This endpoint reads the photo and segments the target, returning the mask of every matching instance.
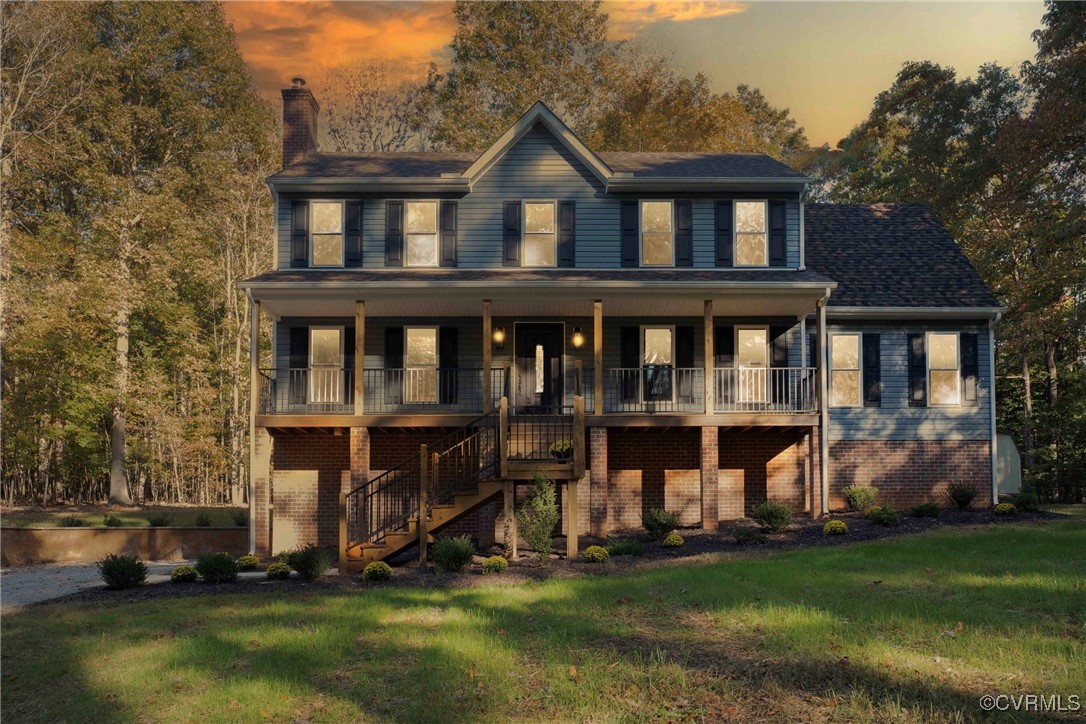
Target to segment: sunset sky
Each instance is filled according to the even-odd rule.
[[[634,38],[670,55],[683,70],[706,72],[717,91],[729,91],[742,82],[760,88],[772,104],[790,108],[813,144],[834,144],[868,113],[874,96],[889,85],[904,60],[930,60],[956,68],[960,75],[973,75],[980,64],[991,61],[1014,67],[1033,56],[1035,47],[1030,35],[1040,24],[1044,4],[1036,2],[952,2],[948,3],[860,2],[605,2],[614,38]],[[447,67],[455,24],[451,2],[231,2],[225,7],[236,28],[241,51],[260,90],[274,98],[294,74],[308,78],[319,100],[321,88],[314,81],[334,66],[362,59],[388,59],[409,73],[423,74],[430,60]]]

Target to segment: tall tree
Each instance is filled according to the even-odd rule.
[[[388,61],[367,60],[329,70],[318,82],[318,86],[327,90],[322,96],[322,148],[340,152],[387,152],[428,150],[430,125],[421,123],[424,86],[405,77]]]

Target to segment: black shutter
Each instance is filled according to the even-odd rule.
[[[908,335],[908,369],[909,391],[909,407],[927,407],[926,362],[926,339],[924,333],[913,333]]]
[[[638,206],[636,200],[625,200],[621,202],[620,211],[621,261],[621,267],[639,267],[638,240]]]
[[[403,229],[403,219],[404,201],[386,201],[385,266],[390,267],[403,267],[404,234]]]
[[[359,201],[346,201],[345,234],[345,267],[359,267],[363,266],[362,233],[362,219],[363,203]]]
[[[641,361],[640,344],[640,328],[635,326],[625,326],[620,328],[620,365],[622,369],[620,383],[621,403],[632,403],[637,401]]]
[[[354,384],[353,385],[354,373],[354,358],[356,353],[355,326],[349,326],[344,329],[343,349],[344,353],[342,364],[345,374],[343,374],[345,400],[347,404],[353,404]]]
[[[770,342],[770,366],[774,368],[783,368],[788,366],[788,340],[789,326],[771,326],[769,330]],[[789,387],[786,372],[775,373],[768,371],[770,381],[771,395],[770,400],[779,403],[784,403],[788,401],[788,393]]]
[[[440,215],[440,246],[441,252],[440,267],[456,267],[458,262],[457,257],[457,223],[458,205],[456,201],[442,201]]]
[[[876,333],[863,333],[862,338],[862,369],[863,403],[864,407],[881,407],[881,366],[880,335]]]
[[[456,404],[458,395],[458,327],[439,327],[439,356],[438,360],[439,372],[439,401],[443,404]]]
[[[768,238],[769,254],[768,266],[779,267],[786,266],[786,202],[782,200],[769,201],[769,234]]]
[[[808,332],[808,353],[807,366],[811,368],[817,368],[819,364],[818,347],[818,335],[814,332]]]
[[[979,406],[979,359],[978,336],[974,333],[961,333],[960,338],[962,397],[962,406],[975,407]]]
[[[385,404],[401,404],[404,376],[403,370],[404,336],[404,327],[393,326],[385,328],[384,364],[385,370]]]
[[[733,369],[735,360],[734,337],[734,327],[730,325],[714,326],[714,348],[713,352],[714,364],[714,369]],[[734,391],[737,374],[733,371],[723,374],[724,385],[716,389],[715,398],[722,402],[729,403],[735,399]]]
[[[307,268],[309,255],[308,250],[309,241],[308,228],[308,215],[309,203],[305,201],[295,200],[292,204],[291,233],[291,268]]]
[[[715,205],[715,266],[720,267],[733,267],[733,220],[734,212],[732,200],[718,200]]]
[[[689,403],[694,402],[694,373],[692,369],[695,365],[695,355],[694,351],[695,339],[695,329],[691,326],[677,326],[675,330],[675,368],[684,372],[676,372],[676,381],[680,400]]]
[[[676,201],[674,205],[675,245],[675,266],[680,267],[693,267],[693,236],[692,201]]]
[[[521,266],[521,201],[505,201],[503,208],[503,266]]]
[[[289,369],[289,398],[290,404],[305,404],[306,400],[307,379],[309,362],[309,331],[308,327],[291,327],[290,332]]]
[[[557,263],[559,267],[575,267],[575,240],[576,236],[575,201],[563,201],[559,203],[558,216],[558,256]]]

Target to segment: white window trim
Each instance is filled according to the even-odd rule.
[[[335,370],[337,374],[337,399],[315,404],[338,404],[342,402],[345,396],[345,390],[341,387],[343,380],[342,371],[344,367],[345,354],[345,327],[333,325],[309,326],[308,341],[309,348],[307,361],[308,375],[308,395],[307,399],[312,400],[319,396],[316,390],[317,376],[313,371],[318,370]],[[314,343],[313,345],[313,333],[317,331],[328,331],[334,330],[339,331],[339,361],[337,365],[314,365],[313,360]]]
[[[734,221],[733,226],[733,258],[735,267],[748,268],[770,268],[768,245],[769,241],[770,225],[768,199],[745,199],[733,199],[733,212],[732,217]],[[738,241],[740,235],[750,235],[754,233],[742,234],[738,228],[738,213],[737,206],[739,202],[752,203],[762,203],[764,212],[764,250],[765,264],[740,264],[738,258]]]
[[[404,268],[439,268],[441,261],[441,201],[437,199],[403,199],[402,219],[403,237],[403,262]],[[435,263],[431,265],[414,265],[409,263],[408,247],[410,234],[407,229],[408,204],[434,203],[435,207]]]
[[[674,199],[652,198],[638,200],[638,218],[639,231],[638,235],[639,251],[639,267],[652,268],[670,268],[675,267],[675,220]],[[670,249],[670,262],[666,264],[645,264],[643,237],[645,232],[643,228],[643,204],[647,202],[665,202],[669,204],[670,208],[671,229],[670,230],[671,239],[669,247]]]
[[[403,370],[403,381],[404,389],[403,400],[406,405],[419,405],[436,404],[440,402],[440,388],[438,378],[438,372],[441,368],[440,349],[440,330],[438,326],[432,325],[412,325],[404,327]],[[431,367],[410,366],[408,350],[410,330],[432,330],[434,334],[435,348],[435,365]],[[411,370],[433,370],[435,378],[434,400],[410,399],[409,389],[411,384],[410,375]]]
[[[525,247],[525,243],[529,234],[538,234],[538,232],[527,232],[527,221],[526,206],[529,204],[541,204],[548,203],[552,205],[552,224],[554,240],[554,263],[550,265],[532,265],[522,264],[526,268],[557,268],[558,264],[558,238],[559,234],[558,203],[557,199],[526,199],[522,201],[521,216],[523,220],[521,239],[521,253],[522,259],[526,258]]]
[[[835,332],[829,334],[829,389],[830,407],[837,408],[863,408],[864,397],[863,352],[863,335],[858,332]],[[854,371],[858,373],[859,383],[857,395],[858,400],[854,403],[841,404],[833,402],[833,373],[838,370],[849,372]],[[854,336],[857,340],[857,368],[835,367],[833,360],[833,346],[835,337]]]
[[[678,369],[676,358],[676,325],[651,325],[640,325],[639,342],[639,367],[638,380],[640,391],[641,403],[659,402],[667,400],[656,400],[650,401],[645,398],[644,380],[645,358],[645,330],[653,330],[666,329],[670,332],[672,362],[670,366],[672,372],[671,389],[672,393],[671,402],[675,404],[678,385],[674,370]]]
[[[926,399],[929,407],[942,407],[946,408],[962,406],[961,373],[961,338],[959,332],[949,332],[927,331],[925,335],[925,355],[926,373],[925,377],[926,389]],[[949,403],[934,403],[931,394],[931,373],[933,369],[931,365],[931,335],[945,335],[955,337],[956,353],[955,383],[956,395],[956,401]],[[951,371],[950,368],[933,368],[937,371]]]
[[[770,325],[735,325],[733,335],[733,339],[735,379],[737,384],[741,381],[741,370],[764,370],[764,381],[761,399],[740,399],[739,402],[754,403],[765,403],[769,402],[770,376],[769,370],[772,364],[770,329]],[[745,367],[740,365],[740,352],[739,333],[746,330],[764,331],[765,337],[765,367]],[[742,386],[739,384],[739,397],[742,398]]]
[[[345,204],[342,199],[335,199],[319,198],[317,199],[309,199],[308,208],[308,234],[309,240],[308,259],[310,268],[319,269],[336,269],[345,267],[346,245],[346,219]],[[319,234],[314,231],[314,220],[315,206],[319,203],[334,203],[340,206],[341,223],[340,242],[341,251],[339,264],[325,265],[319,265],[314,262],[315,236],[331,236],[331,234]]]

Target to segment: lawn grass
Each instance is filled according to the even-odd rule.
[[[1086,694],[1086,524],[1079,519],[1045,524],[1004,524],[942,531],[847,546],[755,554],[735,559],[665,566],[630,574],[552,580],[515,586],[496,584],[456,589],[423,589],[370,586],[361,590],[303,593],[291,582],[263,593],[161,599],[104,605],[63,603],[3,617],[3,719],[8,720],[158,720],[475,721],[723,719],[929,721],[985,718],[977,702],[982,693]]]
[[[235,526],[234,515],[237,510],[248,514],[248,509],[229,506],[200,507],[194,506],[145,506],[129,508],[115,508],[107,506],[75,506],[71,507],[5,509],[0,512],[0,524],[6,527],[35,528],[59,527],[63,519],[72,516],[83,518],[87,527],[103,527],[105,517],[111,515],[118,517],[126,527],[149,527],[149,517],[156,515],[168,515],[171,526],[188,527],[195,526],[197,517],[204,512],[209,517],[211,526]]]

